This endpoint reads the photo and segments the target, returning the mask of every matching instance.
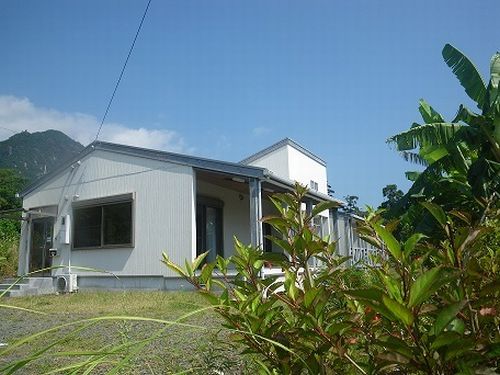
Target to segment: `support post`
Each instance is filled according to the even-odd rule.
[[[305,203],[306,207],[306,211],[307,215],[311,215],[313,207],[312,201],[310,200],[306,200]]]
[[[261,181],[258,179],[250,179],[249,182],[250,204],[250,237],[252,246],[262,248],[263,244],[263,234],[261,218],[262,218],[262,209],[261,186]]]
[[[31,218],[27,213],[27,220],[22,222],[22,229],[21,233],[22,235],[20,240],[19,251],[18,276],[22,276],[30,271],[29,266],[30,268],[31,238],[32,235],[31,230]]]

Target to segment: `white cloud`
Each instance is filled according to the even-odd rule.
[[[6,139],[15,133],[23,131],[35,132],[53,129],[61,131],[84,145],[88,144],[94,140],[100,121],[94,116],[81,113],[68,113],[36,106],[27,98],[21,98],[14,96],[0,95],[0,140]],[[160,129],[133,128],[117,123],[105,123],[100,136],[100,140],[148,148],[178,152],[193,152],[186,145],[182,137],[176,131]]]

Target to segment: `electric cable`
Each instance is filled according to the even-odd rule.
[[[149,8],[152,0],[148,0],[147,4],[136,33],[132,43],[129,50],[125,61],[118,79],[116,83],[111,97],[109,101],[102,119],[94,141],[97,141],[110,108],[114,99],[116,93],[121,81],[128,62],[133,50],[138,37],[141,30]]]

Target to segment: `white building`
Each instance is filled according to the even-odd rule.
[[[26,217],[22,227],[19,262],[19,275],[47,267],[61,266],[44,272],[42,276],[53,277],[70,273],[77,274],[79,287],[179,289],[186,284],[160,262],[162,252],[167,252],[173,261],[182,264],[185,259],[193,259],[199,252],[210,251],[209,259],[214,259],[217,254],[227,257],[233,253],[233,236],[237,236],[241,242],[263,247],[267,251],[277,251],[270,242],[263,239],[270,229],[260,221],[261,217],[274,213],[269,197],[273,193],[293,190],[294,180],[306,185],[311,189],[304,204],[310,207],[321,200],[335,200],[327,195],[327,177],[326,162],[290,139],[285,139],[239,163],[227,162],[97,141],[85,148],[75,159],[31,185],[21,193]],[[321,213],[317,224],[325,236],[334,228],[329,213]],[[104,270],[110,273],[84,271],[74,266]]]

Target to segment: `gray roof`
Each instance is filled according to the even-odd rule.
[[[271,173],[266,169],[242,164],[197,157],[183,154],[142,148],[100,141],[95,141],[85,148],[74,158],[53,171],[37,180],[25,188],[19,195],[24,196],[59,174],[78,161],[95,150],[101,150],[167,162],[190,166],[194,168],[216,172],[224,173],[251,178],[265,178]]]
[[[205,158],[170,152],[149,149],[100,141],[94,141],[80,152],[76,157],[62,165],[53,171],[37,180],[25,188],[20,194],[23,197],[61,173],[75,163],[95,150],[101,150],[133,156],[190,166],[196,169],[229,174],[249,178],[257,178],[262,180],[266,180],[272,183],[293,188],[294,182],[280,178],[268,170],[264,168],[246,165],[247,164],[229,162]],[[307,195],[312,198],[319,200],[331,200],[336,201],[343,206],[344,202],[329,196],[313,191],[309,191]],[[284,141],[291,142],[295,145],[299,146],[288,138],[270,147],[273,147]]]
[[[291,146],[322,165],[326,167],[326,162],[322,159],[307,149],[296,142],[289,138],[285,138],[274,144],[240,161],[240,163],[244,164],[248,164],[256,160],[257,160],[266,155],[287,145]]]

